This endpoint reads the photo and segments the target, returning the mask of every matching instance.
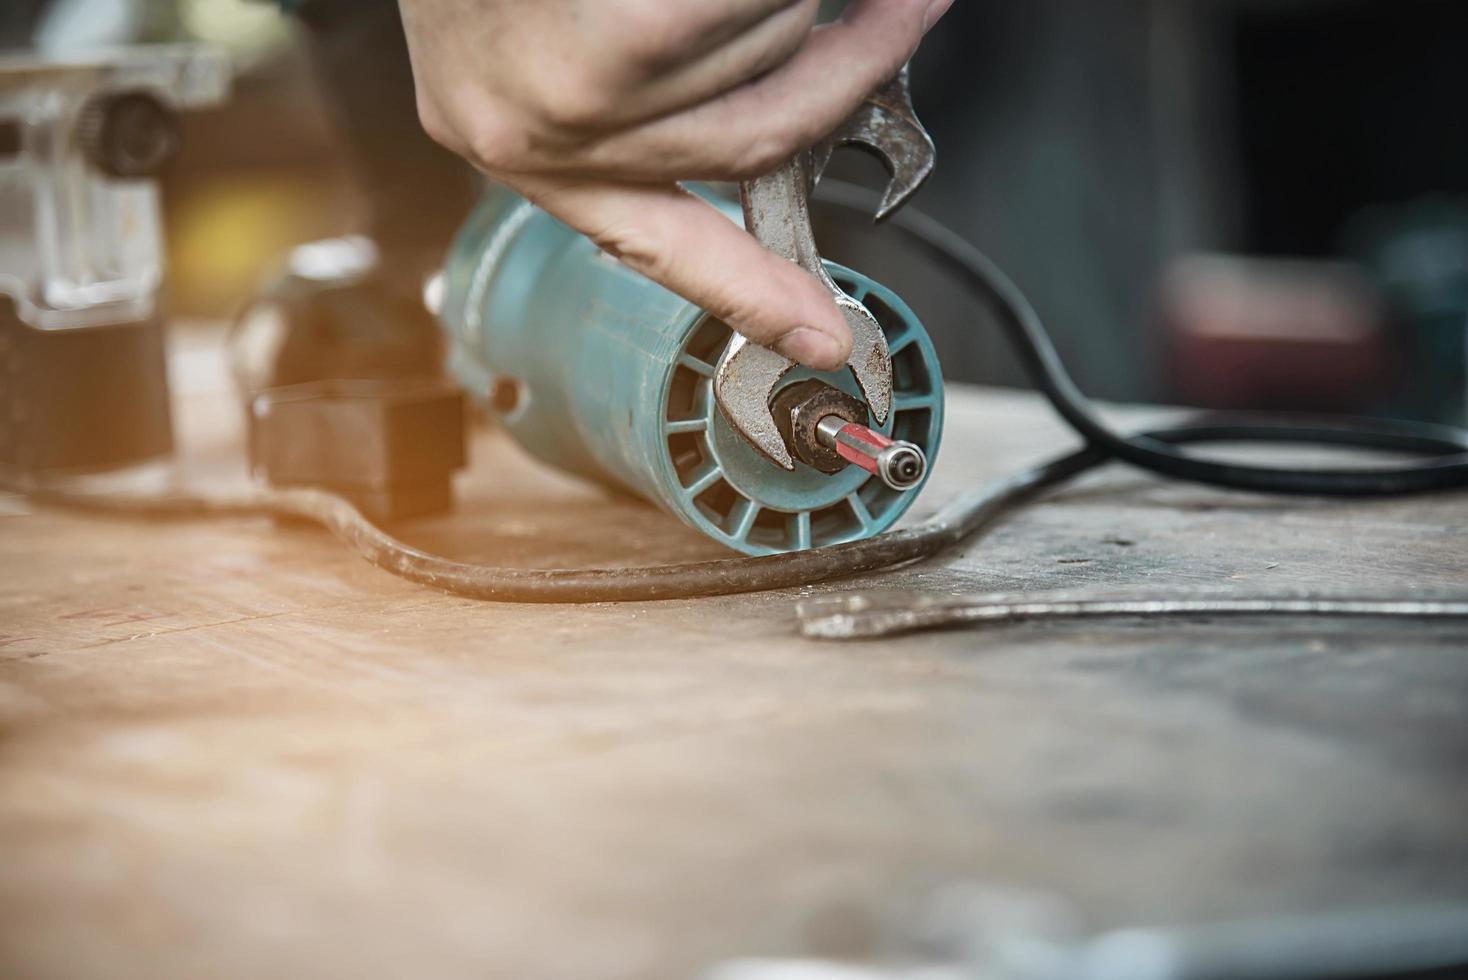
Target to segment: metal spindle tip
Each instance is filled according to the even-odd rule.
[[[927,460],[920,448],[909,442],[897,442],[882,451],[877,458],[878,475],[886,486],[894,490],[903,491],[911,489],[921,482],[926,472]]]

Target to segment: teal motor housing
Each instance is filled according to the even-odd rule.
[[[855,465],[831,476],[799,463],[791,473],[757,453],[724,419],[712,395],[713,368],[732,333],[725,324],[605,254],[589,240],[506,189],[492,188],[458,234],[444,270],[439,314],[448,342],[448,368],[470,395],[487,408],[528,451],[553,466],[640,495],[730,548],[751,555],[776,554],[870,537],[891,527],[911,505],[921,487],[899,493]],[[943,421],[943,391],[939,363],[928,335],[908,306],[889,290],[858,272],[827,262],[832,279],[873,313],[886,334],[893,361],[893,408],[879,432],[918,444],[931,463],[937,457]],[[797,367],[780,387],[815,377],[861,398],[851,371],[819,372]],[[705,195],[737,221],[738,205]]]

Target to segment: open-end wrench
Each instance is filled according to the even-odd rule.
[[[875,217],[879,222],[901,207],[921,186],[933,169],[935,154],[933,142],[914,114],[905,69],[875,92],[856,112],[815,148],[800,153],[772,173],[741,183],[740,190],[746,228],[766,249],[801,266],[829,289],[853,334],[853,348],[847,363],[878,425],[885,423],[890,410],[892,381],[891,360],[883,330],[866,307],[843,292],[826,271],[815,242],[808,206],[809,194],[834,149],[850,144],[876,154],[891,177]],[[716,401],[729,423],[762,454],[787,470],[794,470],[795,462],[776,425],[769,403],[779,382],[797,362],[735,334],[716,365],[714,388]]]

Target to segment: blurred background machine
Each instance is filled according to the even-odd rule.
[[[215,51],[179,45],[57,60],[21,55],[0,57],[0,464],[26,472],[97,469],[137,462],[168,453],[172,443],[163,343],[164,246],[158,180],[179,146],[178,112],[220,103],[228,86],[229,63]]]

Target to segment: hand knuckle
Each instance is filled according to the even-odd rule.
[[[619,13],[620,28],[618,46],[624,58],[633,63],[642,64],[656,64],[666,61],[672,54],[685,49],[686,45],[693,40],[687,25],[680,18],[669,16],[664,0],[642,0],[625,4]]]
[[[572,132],[577,132],[593,128],[602,122],[612,110],[616,96],[616,87],[597,70],[589,65],[549,78],[536,85],[533,98],[537,114],[553,129]]]
[[[598,246],[627,266],[656,281],[666,282],[674,270],[674,260],[668,247],[669,239],[657,218],[644,217],[636,221],[625,221],[596,230],[592,237]]]
[[[709,299],[706,303],[707,311],[720,320],[743,335],[759,343],[772,342],[779,335],[762,318],[758,309],[747,302],[730,296],[720,295]]]
[[[655,280],[666,271],[667,259],[653,237],[645,228],[628,225],[618,225],[603,230],[593,237],[599,247],[630,267]]]
[[[492,171],[505,171],[523,169],[527,164],[529,141],[524,130],[498,110],[481,110],[474,113],[462,138],[467,145],[467,155],[479,167]]]
[[[417,110],[421,126],[429,137],[441,145],[457,151],[461,145],[456,131],[434,101],[426,98],[420,93],[417,99]]]
[[[791,156],[802,144],[779,131],[768,131],[755,136],[741,147],[733,158],[734,177],[743,180],[769,173]]]

